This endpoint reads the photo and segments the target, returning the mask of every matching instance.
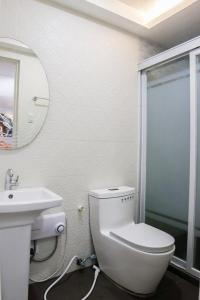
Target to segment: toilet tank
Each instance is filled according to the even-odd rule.
[[[105,189],[95,190],[89,192],[90,216],[90,224],[92,231],[101,230],[105,230],[118,227],[134,221],[135,194],[135,188],[126,186],[122,186],[118,187]]]

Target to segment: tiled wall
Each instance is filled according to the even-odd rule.
[[[4,175],[8,167],[12,167],[20,176],[20,187],[39,186],[45,186],[60,194],[64,200],[63,208],[66,212],[68,221],[66,253],[66,262],[75,254],[85,257],[92,252],[88,218],[88,190],[98,188],[115,185],[127,185],[136,186],[137,180],[138,117],[138,100],[137,63],[156,52],[156,48],[141,40],[126,33],[52,5],[48,5],[47,1],[21,0],[2,0],[0,10],[0,37],[12,37],[21,41],[30,46],[39,56],[47,74],[50,88],[51,104],[47,120],[42,131],[35,141],[25,148],[10,152],[0,152],[0,189],[3,190]],[[58,265],[65,246],[62,240],[56,255],[48,263],[36,264],[31,265],[31,272],[33,277],[39,279],[51,273]],[[53,244],[52,240],[40,242],[40,248],[44,254],[49,252]],[[81,216],[78,212],[77,207],[81,203],[85,208]]]

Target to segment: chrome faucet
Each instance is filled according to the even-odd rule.
[[[13,188],[18,186],[19,184],[19,178],[18,174],[17,176],[15,176],[13,171],[12,169],[8,169],[6,173],[5,180],[5,190],[12,190]]]

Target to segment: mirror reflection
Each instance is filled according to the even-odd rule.
[[[0,38],[0,149],[16,149],[30,143],[37,135],[40,131],[47,115],[49,104],[49,91],[48,84],[45,72],[38,58],[32,50],[27,46],[16,40],[5,38]]]

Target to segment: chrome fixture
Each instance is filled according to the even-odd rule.
[[[15,176],[13,171],[12,169],[8,169],[6,173],[5,180],[5,190],[12,190],[13,188],[18,186],[19,184],[19,178],[18,174],[17,176]]]

